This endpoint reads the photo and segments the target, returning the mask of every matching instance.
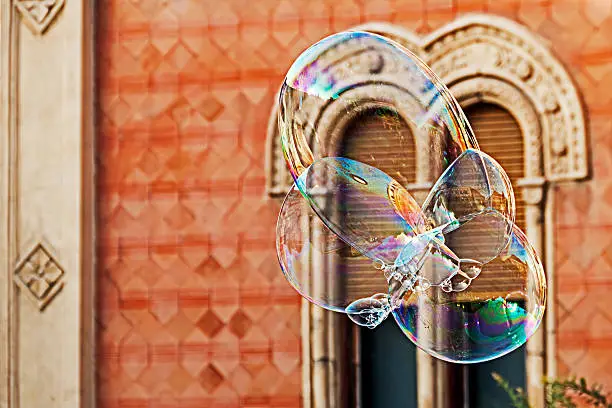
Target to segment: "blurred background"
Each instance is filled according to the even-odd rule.
[[[0,406],[13,408],[97,406],[101,408],[240,407],[509,407],[509,399],[490,377],[493,371],[526,390],[533,407],[544,407],[543,376],[579,375],[612,389],[612,313],[608,298],[612,285],[612,31],[612,0],[332,0],[100,0],[6,0],[1,4],[2,96],[2,234],[0,249],[10,278],[2,284],[0,384]],[[358,26],[391,37],[425,59],[463,106],[483,150],[497,159],[510,175],[516,194],[519,225],[526,231],[545,263],[549,287],[546,320],[528,345],[494,362],[464,367],[433,360],[417,350],[390,320],[374,331],[353,326],[346,318],[305,304],[282,276],[275,253],[275,225],[281,201],[290,184],[276,129],[276,96],[288,67],[305,48],[329,34]],[[405,125],[387,126],[383,116],[365,113],[344,128],[345,148],[357,157],[373,150],[397,151],[398,136],[411,131]],[[417,184],[415,163],[407,161],[400,181],[417,194],[428,186]]]

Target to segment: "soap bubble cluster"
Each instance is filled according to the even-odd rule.
[[[345,313],[356,323],[373,329],[391,314],[408,338],[423,350],[443,360],[466,363],[484,361],[499,357],[519,347],[534,333],[542,319],[545,307],[546,289],[544,270],[531,244],[515,223],[514,193],[505,171],[495,160],[480,150],[462,109],[434,73],[412,53],[387,38],[367,32],[346,32],[327,37],[304,52],[290,68],[281,90],[279,100],[279,126],[283,151],[294,182],[282,205],[277,224],[277,253],[285,277],[304,298],[326,309]],[[407,122],[414,140],[416,157],[407,157],[403,150],[371,149],[367,163],[345,152],[342,135],[351,120],[368,111]],[[430,188],[421,204],[400,181],[402,174],[386,174],[380,167],[400,168],[409,159],[417,162],[417,179]],[[346,260],[368,266],[354,270],[346,267]]]

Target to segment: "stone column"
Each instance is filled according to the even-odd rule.
[[[419,408],[435,408],[436,382],[436,360],[425,352],[419,349],[417,351],[417,399]]]
[[[537,177],[520,179],[517,186],[521,193],[525,204],[526,229],[525,233],[536,251],[542,259],[544,255],[543,250],[543,232],[544,222],[543,205],[545,197],[545,182],[544,178]],[[526,373],[527,377],[527,391],[530,403],[535,408],[543,408],[545,403],[545,392],[542,380],[545,373],[545,322],[543,322],[539,330],[531,337],[527,343]]]

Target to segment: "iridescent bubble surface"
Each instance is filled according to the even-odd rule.
[[[368,297],[379,292],[386,292],[387,284],[384,274],[376,269],[373,261],[356,251],[337,236],[323,223],[297,189],[293,187],[283,202],[277,223],[276,245],[278,258],[284,275],[289,282],[301,295],[317,305],[333,311],[344,312],[348,305],[363,297]],[[350,279],[359,280],[359,276],[348,277],[346,273],[346,263],[347,257],[353,263],[357,262],[365,265],[364,272],[378,277],[379,285],[362,292],[356,292],[346,287],[351,284]]]
[[[503,168],[492,158],[479,150],[468,149],[451,164],[435,183],[423,205],[423,210],[430,225],[441,228],[448,239],[453,242],[450,249],[455,249],[458,256],[472,259],[484,264],[496,257],[509,241],[511,227],[515,219],[515,211],[514,196],[511,184]],[[471,240],[471,245],[458,245],[465,239]]]
[[[324,157],[315,161],[297,178],[295,185],[304,195],[322,221],[338,236],[364,255],[383,264],[394,263],[402,249],[411,238],[425,231],[425,220],[420,207],[408,191],[388,175],[375,167],[347,158]]]
[[[452,362],[469,363],[486,361],[506,354],[522,345],[535,331],[542,321],[546,302],[546,280],[539,258],[523,233],[518,227],[513,225],[510,244],[495,258],[483,266],[480,273],[465,290],[447,292],[436,286],[424,292],[406,292],[398,307],[392,311],[395,319],[405,333],[416,345],[435,357]],[[425,265],[424,268],[436,268],[436,265]]]

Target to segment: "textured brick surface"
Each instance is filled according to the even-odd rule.
[[[332,32],[368,21],[390,21],[420,33],[430,32],[465,12],[489,12],[520,21],[547,40],[581,87],[590,122],[593,178],[589,181],[556,188],[556,290],[558,329],[558,360],[561,372],[583,375],[612,387],[612,310],[607,302],[612,286],[612,76],[612,8],[609,0],[557,1],[459,0],[368,1],[358,0],[301,1],[103,0],[98,4],[99,174],[98,194],[99,200],[99,407],[298,407],[300,391],[299,299],[281,277],[273,249],[274,227],[278,204],[264,198],[264,151],[267,119],[275,93],[290,62],[309,44]]]

